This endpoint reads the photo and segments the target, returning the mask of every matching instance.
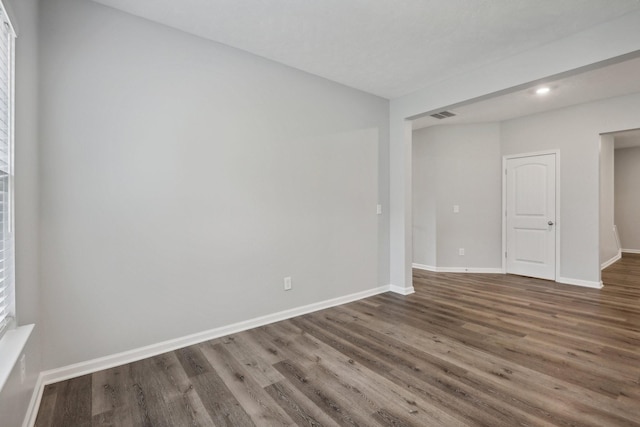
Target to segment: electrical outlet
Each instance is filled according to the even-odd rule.
[[[464,256],[465,254],[465,249],[463,248],[459,248],[459,255]]]
[[[20,374],[21,384],[24,384],[26,377],[26,355],[24,354],[23,353],[20,359]]]
[[[382,214],[382,206],[381,204],[377,204],[377,214],[380,215]]]
[[[458,213],[460,212],[460,208],[459,205],[454,205],[453,207],[453,211],[454,213]]]
[[[284,280],[284,290],[287,291],[292,289],[292,281],[291,277],[285,277]]]

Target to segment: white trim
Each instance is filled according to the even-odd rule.
[[[389,284],[389,291],[392,292],[402,295],[409,295],[415,293],[415,290],[413,286],[412,286],[408,288]]]
[[[33,427],[35,424],[39,407],[42,399],[44,389],[43,378],[43,373],[41,372],[38,376],[35,384],[32,396],[30,400],[22,427]]]
[[[437,272],[456,273],[470,273],[493,274],[504,274],[502,268],[478,268],[468,267],[470,268],[464,267],[437,267]]]
[[[508,160],[520,158],[533,157],[546,155],[553,154],[559,154],[560,150],[558,149],[552,149],[550,150],[545,150],[532,152],[520,153],[516,154],[504,155],[503,158]]]
[[[102,370],[129,363],[199,343],[273,323],[320,310],[351,302],[389,291],[391,286],[383,286],[377,288],[348,295],[279,312],[189,335],[123,352],[86,361],[42,372],[44,385],[46,385]]]
[[[465,267],[438,267],[425,265],[421,264],[413,263],[412,266],[413,268],[423,270],[434,272],[459,273],[480,273],[499,274],[503,274],[504,272],[502,268],[487,268]]]
[[[5,291],[5,296],[9,296],[4,302],[3,314],[0,320],[0,344],[4,333],[8,332],[15,325],[16,309],[15,263],[14,214],[14,186],[15,174],[14,168],[15,116],[15,43],[16,35],[9,15],[3,1],[0,0],[0,17],[4,16],[8,25],[8,37],[6,41],[7,57],[6,70],[7,76],[6,99],[7,105],[6,146],[7,150],[6,191],[7,196],[6,204],[3,208],[3,219],[7,225],[6,233],[3,237],[5,248],[2,258],[6,263],[7,271],[3,272],[4,280],[2,287]],[[6,358],[0,365],[0,391],[10,374],[16,361]],[[22,336],[21,332],[5,344],[11,346],[2,350],[13,356],[13,348]],[[18,352],[21,351],[31,331],[30,329],[26,334],[24,341]],[[0,23],[4,22],[3,18]]]
[[[7,330],[0,340],[0,355],[2,355],[0,362],[0,391],[3,388],[22,352],[35,325],[31,324]]]
[[[502,245],[500,254],[502,262],[502,269],[505,274],[507,273],[506,240],[506,233],[507,229],[506,218],[506,205],[507,207],[506,195],[507,187],[506,189],[507,179],[506,180],[507,172],[507,157],[503,155],[502,164],[501,176],[502,182],[502,208],[501,212],[502,232]]]
[[[422,270],[434,272],[437,272],[437,267],[433,266],[426,265],[422,264],[414,263],[412,264],[412,268]]]
[[[429,271],[436,272],[472,273],[499,273],[504,274],[501,268],[468,268],[470,269],[451,267],[436,267],[413,263],[413,268]],[[599,289],[603,287],[603,282],[595,282],[569,278],[560,277],[555,281],[558,283],[566,284]],[[640,254],[640,251],[636,252]]]
[[[624,253],[636,254],[640,254],[640,250],[638,249],[621,249],[621,252]]]
[[[355,301],[375,295],[390,291],[407,295],[414,292],[413,288],[407,289],[391,285],[387,285],[336,298],[331,299],[232,324],[158,343],[58,368],[41,372],[38,378],[23,426],[30,427],[34,425],[43,391],[46,385],[137,361],[164,353],[224,336],[240,332],[309,313]]]
[[[13,23],[18,21],[15,18],[12,7],[6,7],[11,5],[3,0],[0,0],[0,6],[4,11],[7,18],[10,29],[14,37],[17,37],[17,34],[16,29]]]
[[[518,158],[529,157],[553,154],[555,155],[556,177],[555,176],[556,213],[555,217],[556,237],[556,248],[555,273],[556,281],[560,281],[561,259],[560,253],[561,245],[561,228],[562,224],[561,209],[561,164],[560,149],[555,150],[548,150],[526,153],[507,155],[503,155],[502,170],[502,253],[501,251],[503,273],[507,274],[506,265],[506,258],[504,255],[506,252],[506,226],[506,178],[507,160]]]
[[[622,258],[622,252],[620,249],[617,254],[615,256],[601,264],[601,270],[602,270],[608,267],[616,262]]]
[[[555,281],[558,283],[566,284],[585,287],[599,289],[603,288],[603,282],[601,281],[597,282],[578,279],[560,277]]]
[[[621,249],[621,244],[619,236],[619,231],[618,233],[617,225],[614,224],[613,226],[613,230],[616,241],[617,247],[620,251]]]

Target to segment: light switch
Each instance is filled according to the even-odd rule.
[[[453,212],[455,213],[459,213],[459,205],[454,205],[453,208]]]

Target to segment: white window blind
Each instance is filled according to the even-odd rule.
[[[13,133],[14,51],[15,34],[2,4],[0,3],[0,107],[0,338],[12,324],[15,313],[13,215]]]

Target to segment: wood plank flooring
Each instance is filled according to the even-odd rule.
[[[196,345],[159,356],[47,386],[40,407],[37,426],[359,426],[640,426],[640,255],[629,255],[603,272],[605,288],[599,291],[517,276],[414,272],[415,294],[406,297],[388,293]]]

